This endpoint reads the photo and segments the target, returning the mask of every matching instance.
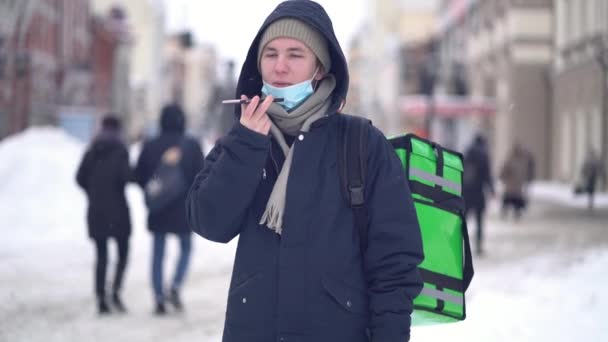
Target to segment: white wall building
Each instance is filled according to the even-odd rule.
[[[348,97],[355,100],[351,105],[356,114],[367,115],[386,135],[392,135],[403,132],[404,128],[401,122],[401,114],[399,110],[398,101],[400,93],[400,76],[401,62],[400,49],[403,44],[418,42],[427,39],[432,34],[435,9],[437,1],[421,0],[370,0],[366,2],[368,16],[367,21],[356,38],[355,48],[351,53],[351,69],[352,79],[351,92]]]
[[[162,0],[92,0],[93,9],[98,13],[106,13],[113,5],[120,5],[125,11],[133,41],[128,52],[128,64],[129,72],[128,76],[129,90],[130,131],[131,136],[141,134],[156,125],[162,104],[162,92],[163,88],[162,69],[164,63],[163,56],[164,42],[166,38],[164,8]]]

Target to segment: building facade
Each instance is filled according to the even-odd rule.
[[[484,132],[489,137],[495,167],[499,167],[517,141],[531,152],[536,162],[537,175],[544,178],[549,177],[552,152],[551,146],[552,96],[551,66],[553,55],[553,32],[554,24],[552,0],[455,0],[443,2],[440,11],[443,50],[449,62],[459,64],[464,68],[471,98],[494,98],[497,113],[490,118],[480,120],[475,129]]]
[[[93,5],[95,12],[103,16],[118,2],[125,12],[127,17],[128,32],[131,37],[131,43],[119,50],[124,56],[119,58],[124,67],[128,69],[127,73],[128,91],[129,97],[125,100],[128,104],[128,119],[129,135],[133,137],[139,136],[156,125],[162,104],[163,88],[162,70],[164,62],[163,50],[165,39],[165,20],[163,0],[130,0],[126,1],[106,0],[93,0]],[[116,96],[126,93],[120,86]]]
[[[111,7],[105,13],[96,14],[92,9],[90,0],[24,0],[0,2],[0,137],[19,132],[33,125],[57,125],[85,140],[90,138],[94,132],[99,115],[111,111],[123,116],[127,114],[131,97],[129,91],[129,49],[130,39],[124,10],[119,7]]]
[[[185,110],[189,130],[192,134],[201,137],[205,129],[206,110],[209,106],[209,101],[213,98],[214,87],[217,82],[217,56],[215,47],[208,45],[195,44],[193,36],[190,32],[181,32],[168,37],[164,51],[165,65],[163,69],[164,88],[163,97],[165,103],[177,103]]]
[[[552,178],[563,181],[576,181],[582,162],[589,150],[593,150],[602,157],[608,170],[608,129],[606,76],[608,64],[608,2],[601,0],[578,1],[574,0],[555,0],[554,13],[556,20],[554,35],[556,49],[553,61],[552,76],[554,88],[553,104],[554,118],[552,124],[551,142],[554,152],[551,165]]]
[[[399,106],[400,97],[405,91],[403,75],[403,45],[416,45],[430,37],[434,29],[434,22],[436,1],[425,1],[371,0],[366,3],[368,16],[359,33],[351,44],[349,52],[349,62],[351,73],[351,82],[346,110],[353,113],[366,115],[387,135],[402,133],[408,129]]]

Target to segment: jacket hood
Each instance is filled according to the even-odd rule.
[[[181,108],[177,105],[167,105],[162,110],[160,122],[161,132],[164,133],[184,133],[185,129],[185,123],[186,119],[184,114]]]
[[[349,77],[346,59],[334,32],[333,25],[330,18],[322,6],[315,2],[310,0],[287,0],[278,5],[265,20],[252,42],[248,51],[247,56],[243,64],[237,86],[235,98],[239,98],[241,94],[251,97],[261,94],[261,89],[263,85],[262,78],[257,66],[258,50],[259,42],[264,31],[270,24],[280,19],[289,17],[298,19],[303,21],[315,28],[326,38],[332,62],[331,69],[327,72],[334,75],[336,79],[336,86],[332,95],[332,103],[329,109],[330,113],[337,111],[341,106],[343,101],[345,101],[349,84]],[[240,106],[235,106],[235,115],[240,118]]]

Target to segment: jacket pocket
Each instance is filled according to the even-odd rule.
[[[261,272],[254,272],[256,273],[251,273],[240,275],[235,278],[234,285],[230,289],[228,297],[232,297],[246,289],[252,283],[261,276]]]
[[[359,289],[352,286],[339,279],[327,275],[322,279],[322,283],[325,290],[334,301],[344,310],[354,314],[367,315],[369,311],[369,305],[367,295],[364,290]]]
[[[269,298],[270,292],[266,283],[262,272],[250,273],[241,276],[237,276],[232,287],[229,292],[226,314],[226,323],[231,325],[235,329],[260,329],[260,327],[267,326],[272,323],[273,301]]]

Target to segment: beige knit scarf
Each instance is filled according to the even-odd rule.
[[[322,81],[315,92],[297,108],[290,112],[288,112],[277,103],[272,103],[267,112],[272,121],[270,130],[272,135],[278,142],[285,156],[285,161],[279,174],[267,203],[266,208],[259,223],[264,224],[270,229],[274,230],[277,234],[281,234],[283,229],[283,216],[286,204],[286,193],[289,175],[291,167],[295,145],[295,141],[290,148],[284,138],[283,133],[294,136],[300,132],[308,132],[312,123],[326,115],[331,101],[330,97],[335,87],[336,83],[334,76],[329,74]]]

